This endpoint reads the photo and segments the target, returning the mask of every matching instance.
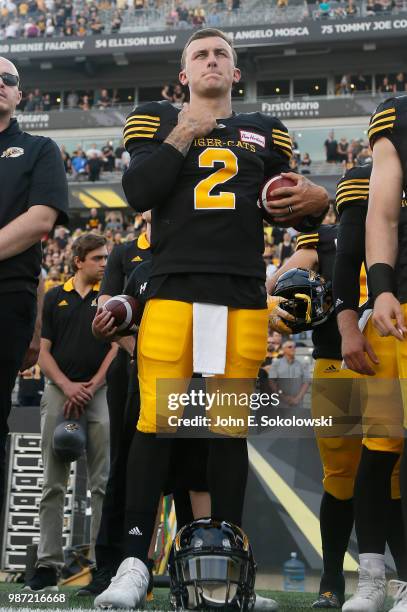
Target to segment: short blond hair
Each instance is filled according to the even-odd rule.
[[[237,62],[237,54],[235,48],[234,50],[232,39],[224,32],[218,29],[214,28],[205,28],[197,31],[189,38],[184,47],[181,58],[181,68],[185,69],[186,52],[188,47],[193,41],[211,37],[219,37],[223,39],[230,47],[232,51],[234,63],[236,66]]]

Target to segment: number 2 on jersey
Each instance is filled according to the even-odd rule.
[[[224,167],[217,170],[197,184],[194,190],[194,205],[195,209],[235,209],[235,194],[231,192],[225,192],[221,191],[216,195],[212,195],[211,192],[216,186],[226,182],[238,174],[238,161],[236,156],[230,149],[208,148],[199,155],[198,162],[200,168],[213,168],[216,162],[224,163]]]

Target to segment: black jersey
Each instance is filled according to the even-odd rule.
[[[125,176],[123,183],[130,204],[141,210],[153,207],[152,227],[153,277],[168,274],[203,273],[228,274],[265,279],[265,268],[262,256],[264,249],[263,226],[263,210],[257,203],[259,192],[265,179],[289,169],[288,163],[292,153],[291,140],[286,128],[279,120],[259,113],[234,114],[226,119],[218,119],[218,127],[205,137],[194,139],[185,158],[170,145],[162,144],[177,124],[179,110],[167,102],[155,102],[138,107],[128,117],[124,131],[124,143],[132,158],[127,175],[137,166],[142,168],[146,157],[150,158],[159,149],[168,147],[168,154],[179,159],[178,173],[167,187],[168,194],[159,201],[140,197],[140,201],[133,201]],[[160,182],[160,168],[152,181]]]
[[[369,140],[372,150],[375,143],[382,137],[388,138],[394,146],[399,156],[403,170],[404,182],[403,188],[406,192],[407,180],[407,142],[406,138],[407,128],[407,95],[393,97],[386,100],[377,107],[370,120],[368,132]]]
[[[316,249],[318,256],[318,273],[327,281],[332,283],[334,265],[336,253],[337,225],[323,225],[314,232],[301,234],[298,236],[296,250],[304,248],[312,248]],[[314,345],[313,358],[341,359],[341,340],[334,312],[326,322],[314,328],[312,335],[312,340]]]
[[[371,118],[368,132],[369,136],[370,145],[372,149],[379,138],[384,137],[388,138],[394,146],[399,156],[403,172],[403,199],[401,203],[401,207],[399,225],[398,248],[398,255],[396,268],[397,288],[397,297],[401,303],[407,303],[407,210],[405,197],[407,193],[407,95],[390,98],[380,104]]]
[[[109,256],[101,287],[100,294],[115,296],[122,293],[125,283],[129,278],[132,272],[141,264],[151,259],[151,254],[150,245],[144,232],[135,240],[115,246]]]
[[[24,214],[31,208],[38,205],[54,208],[58,213],[57,223],[65,224],[68,220],[68,188],[63,164],[58,146],[49,138],[26,133],[21,130],[16,119],[11,119],[9,126],[0,133],[0,176],[2,188],[0,194],[0,230]],[[0,295],[12,292],[28,292],[36,296],[38,281],[40,276],[42,255],[40,239],[36,243],[13,256],[0,260]]]

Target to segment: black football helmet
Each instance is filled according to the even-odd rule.
[[[245,612],[253,609],[256,595],[254,591],[256,568],[248,538],[240,528],[226,521],[217,521],[210,518],[203,518],[195,521],[183,527],[175,537],[170,555],[169,566],[171,601],[174,610],[237,610]]]
[[[299,268],[293,268],[280,276],[274,290],[273,295],[283,297],[289,301],[283,302],[280,307],[294,316],[295,321],[287,321],[287,324],[294,334],[311,329],[325,322],[334,310],[334,307],[330,282],[325,281],[325,279],[316,272]]]
[[[78,419],[64,419],[62,415],[54,431],[52,445],[54,453],[64,462],[72,462],[78,460],[86,450],[87,438],[87,417],[85,413]]]

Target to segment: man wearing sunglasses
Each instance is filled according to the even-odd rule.
[[[33,336],[37,307],[37,289],[41,268],[41,238],[53,229],[55,223],[67,223],[68,195],[66,178],[62,160],[58,147],[51,139],[22,132],[13,114],[21,99],[22,92],[19,88],[19,77],[16,66],[5,58],[0,58],[0,282],[0,512],[3,504],[5,473],[5,448],[8,430],[7,422],[11,406],[11,394],[18,371],[35,364],[38,356],[39,344]]]

